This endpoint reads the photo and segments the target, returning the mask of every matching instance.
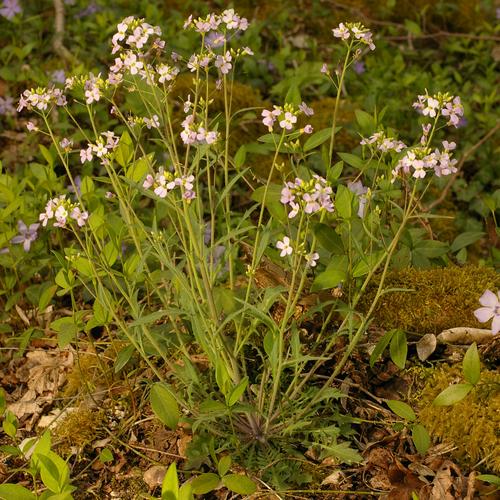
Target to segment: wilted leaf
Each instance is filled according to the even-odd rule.
[[[435,350],[437,345],[437,340],[435,334],[426,334],[417,342],[416,346],[417,350],[417,354],[420,360],[424,361],[430,357]]]

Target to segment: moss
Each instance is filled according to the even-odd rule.
[[[445,365],[433,370],[427,377],[423,388],[418,395],[419,407],[419,420],[427,429],[434,440],[445,443],[449,443],[456,447],[452,452],[453,457],[465,466],[471,467],[482,461],[482,469],[486,472],[500,473],[500,441],[498,433],[500,426],[500,373],[490,370],[482,370],[480,384],[462,401],[452,406],[442,407],[433,406],[432,402],[437,395],[451,384],[463,382],[460,367],[452,367]]]
[[[405,292],[390,292],[382,296],[374,312],[375,324],[385,328],[396,328],[423,333],[439,333],[444,329],[462,326],[477,327],[485,327],[476,321],[473,311],[479,307],[478,299],[486,289],[500,289],[500,275],[492,268],[472,266],[451,266],[449,267],[424,270],[408,269],[389,272],[384,288],[401,288],[415,291]],[[373,283],[360,303],[360,310],[366,313],[375,295],[377,283]]]
[[[82,404],[79,408],[69,413],[61,419],[53,431],[54,440],[58,443],[58,449],[62,454],[70,453],[74,447],[81,450],[94,441],[99,438],[98,429],[105,417],[105,410],[96,408],[90,408]]]

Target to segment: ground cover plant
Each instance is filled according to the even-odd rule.
[[[4,498],[83,498],[118,493],[127,498],[189,498],[222,495],[314,498],[387,494],[395,498],[454,498],[492,493],[498,485],[499,459],[494,433],[487,431],[488,443],[473,432],[474,445],[464,443],[456,459],[471,470],[466,481],[460,467],[430,446],[454,434],[443,424],[455,404],[474,405],[484,422],[498,422],[498,375],[488,368],[497,361],[500,318],[496,212],[498,204],[496,165],[487,159],[496,132],[494,84],[468,102],[474,83],[466,82],[464,96],[454,90],[448,67],[440,73],[441,88],[414,69],[402,76],[402,57],[389,64],[390,49],[380,37],[389,74],[404,78],[402,97],[391,96],[375,66],[371,83],[362,81],[379,49],[377,34],[358,21],[343,20],[327,29],[331,49],[309,62],[301,46],[258,54],[267,42],[264,23],[249,19],[230,6],[157,26],[160,10],[152,4],[148,17],[125,16],[107,30],[110,42],[87,67],[66,50],[58,24],[53,48],[73,66],[73,73],[45,76],[31,69],[21,78],[37,84],[19,88],[19,99],[3,98],[5,123],[14,128],[24,119],[28,151],[6,157],[1,173],[3,334],[10,353],[2,403],[5,475],[0,491]],[[371,394],[368,373],[387,381],[396,374],[416,387]],[[133,456],[148,471],[124,490],[113,482]],[[459,357],[461,365],[445,383],[441,371],[432,372],[433,356]],[[383,438],[363,433],[381,414],[392,421]],[[28,57],[34,46],[9,46],[1,53],[7,62]],[[440,203],[475,199],[449,224],[451,209],[443,211]],[[18,2],[4,2],[3,16],[17,23],[22,12]],[[465,162],[478,152],[477,161],[488,162],[461,178]],[[357,466],[372,474],[369,483],[348,478]],[[87,478],[101,472],[109,479],[94,490]],[[483,125],[468,135],[463,131],[466,119]],[[408,36],[421,34],[419,25],[407,20]],[[95,3],[103,27],[111,14]],[[419,358],[412,371],[403,372],[415,350]],[[18,77],[7,66],[1,77],[14,83]],[[16,394],[16,383],[24,378],[29,391]],[[375,97],[362,95],[365,87],[380,90]],[[378,443],[398,441],[398,452]],[[494,65],[484,62],[483,71],[494,76]],[[476,72],[483,63],[475,60],[469,69]],[[65,5],[53,2],[59,17]],[[470,116],[475,102],[483,112]],[[449,310],[459,301],[460,315]],[[449,52],[462,50],[459,40]]]

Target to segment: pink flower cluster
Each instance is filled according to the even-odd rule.
[[[407,146],[404,143],[392,137],[387,137],[384,131],[378,131],[368,138],[363,138],[360,143],[360,145],[366,145],[370,146],[373,145],[378,150],[383,153],[391,151],[400,152]]]
[[[405,155],[397,164],[392,173],[395,178],[401,170],[405,174],[411,173],[414,178],[424,178],[428,171],[433,171],[439,177],[449,175],[457,171],[456,165],[458,160],[452,158],[452,151],[456,148],[456,144],[452,142],[443,141],[443,152],[436,148],[432,153],[430,148],[420,147],[416,147],[407,151]]]
[[[103,162],[108,159],[107,154],[113,150],[117,147],[119,142],[119,138],[111,131],[107,131],[102,133],[105,139],[99,137],[95,144],[89,143],[87,148],[80,150],[80,155],[81,163],[89,162],[93,160],[94,153]]]
[[[308,106],[303,101],[298,108],[290,104],[287,104],[283,107],[274,105],[272,110],[263,110],[261,114],[263,123],[268,129],[271,133],[276,120],[282,129],[289,131],[292,130],[297,121],[297,117],[301,112],[307,116],[310,116],[314,114],[314,110]],[[303,128],[305,133],[311,133],[312,129],[311,125],[307,125]]]
[[[35,109],[41,111],[46,111],[49,106],[67,106],[67,100],[62,90],[57,88],[36,88],[38,89],[25,90],[21,95],[17,109],[19,113],[25,108],[29,110]]]
[[[212,13],[203,18],[194,19],[191,14],[184,24],[184,29],[193,29],[201,34],[209,34],[218,30],[227,31],[237,31],[235,30],[245,31],[248,27],[248,21],[246,18],[242,17],[235,13],[234,9],[226,9],[219,15]]]
[[[162,33],[160,27],[151,25],[142,19],[136,19],[130,15],[117,25],[117,31],[112,38],[112,55],[124,49],[124,45],[131,49],[142,50],[148,42],[150,37],[154,35],[155,36],[160,37]],[[156,44],[162,45],[161,40],[155,40]]]
[[[202,124],[196,122],[195,114],[188,114],[182,123],[183,130],[180,135],[185,145],[193,145],[212,144],[216,142],[219,136],[218,132],[214,131],[207,131]]]
[[[434,118],[441,115],[448,119],[447,124],[457,127],[464,112],[460,97],[458,96],[451,96],[448,94],[441,94],[441,93],[431,96],[426,91],[426,95],[419,95],[417,101],[413,103],[413,107],[419,111],[425,116],[428,116]]]
[[[133,75],[139,75],[141,78],[154,80],[157,74],[160,83],[174,79],[179,71],[178,69],[164,64],[158,65],[156,69],[146,63],[146,57],[150,51],[156,52],[164,48],[165,42],[159,38],[162,34],[161,29],[157,26],[153,26],[147,23],[142,19],[136,19],[132,17],[127,17],[122,22],[117,25],[117,31],[112,38],[112,54],[120,53],[118,57],[116,57],[108,75],[108,83],[112,85],[117,85],[123,81],[124,73],[127,72]],[[150,42],[151,37],[155,37],[151,43]],[[146,52],[146,48],[149,43],[150,46]]]
[[[45,211],[39,215],[39,219],[43,227],[47,226],[49,220],[55,219],[57,221],[52,224],[56,227],[66,227],[68,220],[74,220],[79,227],[83,227],[88,219],[89,215],[87,211],[83,211],[78,203],[73,203],[64,195],[60,195],[60,196],[52,199],[46,204]]]
[[[289,218],[293,218],[302,210],[307,214],[313,214],[323,210],[332,212],[334,208],[332,197],[332,189],[325,179],[315,174],[311,180],[305,181],[297,177],[294,182],[287,182],[281,192],[281,203],[289,206],[291,210],[288,215]]]
[[[195,180],[193,175],[176,177],[170,172],[165,172],[163,168],[160,168],[158,172],[153,175],[149,174],[146,177],[143,183],[143,189],[152,189],[157,196],[161,198],[165,198],[169,192],[177,188],[181,190],[183,198],[189,201],[197,197],[193,189]]]
[[[342,40],[346,41],[352,37],[356,41],[363,44],[367,45],[371,50],[375,50],[375,46],[373,42],[372,35],[371,31],[366,28],[360,23],[340,23],[338,27],[332,30],[333,36]]]

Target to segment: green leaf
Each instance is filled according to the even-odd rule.
[[[404,369],[406,361],[408,348],[407,346],[406,335],[404,331],[397,329],[394,333],[391,340],[390,345],[390,355],[392,360],[400,369]]]
[[[94,183],[92,177],[88,176],[85,176],[82,180],[80,188],[81,196],[94,192],[95,188]]]
[[[213,473],[206,473],[198,476],[191,481],[192,490],[194,494],[203,495],[208,493],[218,487],[220,480],[219,476]]]
[[[39,147],[40,151],[50,167],[53,167],[54,163],[54,159],[51,152],[44,146],[41,144],[39,144]]]
[[[119,255],[119,250],[117,246],[114,241],[109,241],[104,247],[102,256],[107,264],[111,267],[116,261]]]
[[[176,430],[180,415],[178,404],[169,388],[163,382],[158,382],[153,385],[150,392],[150,400],[153,411],[162,423],[171,429]]]
[[[120,166],[125,168],[131,160],[134,150],[132,141],[127,131],[125,131],[122,135],[120,139],[119,144],[114,153],[114,157],[117,162]]]
[[[365,165],[365,161],[359,157],[350,153],[344,153],[340,152],[342,153],[338,153],[339,156],[345,163],[361,170],[363,169]]]
[[[418,452],[422,455],[426,453],[430,446],[431,442],[429,434],[427,430],[423,425],[419,424],[415,424],[412,428],[412,439],[415,446]]]
[[[355,196],[347,187],[341,184],[337,188],[335,199],[335,209],[339,216],[345,219],[351,219],[353,212],[353,207]]]
[[[246,160],[247,151],[245,145],[242,145],[238,150],[234,156],[234,164],[237,169],[240,169],[244,164]]]
[[[80,256],[75,259],[74,264],[76,270],[82,275],[86,277],[92,277],[93,275],[93,267],[91,262],[89,259]]]
[[[311,292],[317,291],[329,288],[334,288],[347,279],[348,261],[346,256],[342,256],[338,257],[334,256],[331,262],[323,272],[317,275],[311,287]]]
[[[141,181],[148,171],[151,160],[150,155],[139,158],[127,169],[125,177],[133,181],[133,182],[137,182]]]
[[[323,248],[333,254],[341,254],[344,252],[344,248],[341,237],[335,232],[334,228],[322,223],[317,223],[314,227],[314,233],[318,241]]]
[[[169,467],[165,475],[162,483],[161,496],[161,500],[177,500],[179,491],[179,486],[177,470],[175,461]]]
[[[388,400],[387,404],[391,410],[397,415],[406,420],[411,421],[416,420],[416,416],[412,408],[407,404],[401,401],[397,400]]]
[[[133,345],[129,345],[119,351],[116,357],[114,364],[114,372],[117,373],[123,368],[125,367],[132,357],[135,352],[135,349]]]
[[[194,500],[193,492],[191,483],[185,483],[180,487],[178,496],[177,500]]]
[[[38,303],[38,307],[40,311],[44,311],[50,303],[55,294],[57,290],[57,285],[52,285],[54,286],[50,286],[44,290],[40,296]]]
[[[234,388],[229,394],[226,399],[228,407],[232,407],[236,402],[238,402],[241,397],[246,389],[249,381],[248,377],[244,377]]]
[[[432,404],[436,406],[449,406],[454,404],[464,399],[474,387],[472,384],[467,383],[465,384],[458,384],[452,385],[442,391],[434,400]]]
[[[411,20],[407,19],[405,19],[404,23],[409,33],[418,36],[421,34],[421,29],[419,25],[415,22]]]
[[[340,162],[335,163],[332,168],[329,169],[327,173],[327,181],[331,183],[339,178],[342,173],[343,169],[344,163],[343,161],[338,161]]]
[[[7,410],[4,415],[4,419],[2,422],[2,427],[5,433],[11,438],[15,438],[17,432],[18,424],[17,418],[15,416],[11,411]]]
[[[5,500],[36,500],[36,495],[31,492],[26,488],[17,484],[13,484],[7,483],[0,485],[0,499]]]
[[[63,349],[73,341],[76,337],[79,331],[79,328],[75,322],[75,319],[72,317],[65,317],[57,319],[50,324],[50,328],[55,331],[58,335],[58,344],[59,348]]]
[[[304,152],[307,152],[319,146],[331,138],[332,128],[328,127],[312,134],[306,141],[303,148]],[[340,131],[341,127],[336,127],[336,131]]]
[[[243,495],[250,495],[254,493],[257,488],[255,483],[249,478],[245,476],[238,474],[230,474],[223,477],[222,480],[223,484],[230,490],[238,494]]]
[[[391,330],[386,332],[377,343],[375,347],[370,356],[370,360],[369,361],[370,367],[373,367],[375,363],[389,344],[396,330]]]
[[[285,97],[285,103],[298,105],[300,104],[302,100],[299,86],[295,83],[289,87],[289,88]]]
[[[478,351],[475,341],[468,349],[463,359],[463,371],[464,377],[466,381],[473,385],[477,384],[480,378],[480,360]]]
[[[218,472],[221,477],[226,475],[229,470],[230,466],[231,466],[232,460],[230,455],[225,455],[219,460],[218,465]]]
[[[334,457],[340,460],[344,463],[348,464],[362,462],[363,458],[357,450],[351,448],[349,442],[344,441],[335,445],[323,446],[321,447],[327,451],[329,455]]]
[[[470,245],[474,243],[484,236],[485,234],[484,232],[472,231],[470,232],[466,232],[462,233],[455,238],[450,247],[450,250],[455,253],[465,247]]]
[[[46,454],[38,454],[38,458],[40,466],[40,474],[44,485],[54,493],[61,493],[64,487],[67,483],[69,479],[69,468],[65,461],[55,453],[50,451]]]
[[[496,486],[500,487],[500,477],[496,475],[490,474],[482,474],[477,476],[476,475],[476,479],[496,485]]]
[[[103,463],[105,463],[110,462],[114,460],[114,458],[113,454],[109,448],[104,448],[99,454],[99,460]]]
[[[359,126],[365,134],[371,134],[374,130],[376,125],[375,120],[370,114],[365,111],[360,109],[355,110],[356,121],[358,122]]]

